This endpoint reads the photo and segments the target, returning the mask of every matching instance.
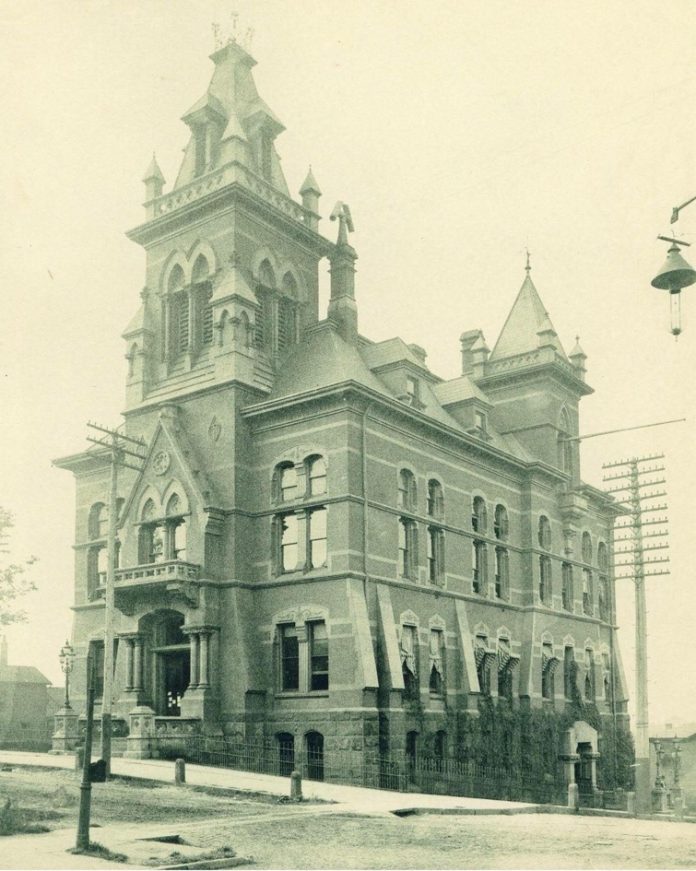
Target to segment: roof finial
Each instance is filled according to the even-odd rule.
[[[526,253],[526,263],[525,270],[529,276],[531,269],[530,256],[531,258],[531,256],[528,248],[525,249]]]
[[[353,232],[354,228],[351,213],[347,204],[338,200],[330,216],[330,220],[339,220],[339,227],[337,245],[348,245],[348,232]]]

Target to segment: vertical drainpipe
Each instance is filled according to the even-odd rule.
[[[366,606],[369,606],[368,599],[368,508],[367,485],[367,454],[366,447],[367,443],[366,434],[366,427],[368,415],[373,404],[372,400],[368,402],[362,415],[362,431],[361,435],[362,441],[362,490],[363,512],[363,577],[364,595]]]

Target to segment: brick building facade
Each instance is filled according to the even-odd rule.
[[[115,588],[117,646],[113,710],[127,732],[130,711],[150,707],[161,735],[177,728],[278,742],[279,753],[339,751],[428,752],[449,759],[461,752],[463,719],[477,716],[482,699],[509,711],[568,712],[570,704],[591,704],[601,723],[626,731],[626,694],[615,630],[612,529],[617,510],[609,497],[580,480],[578,401],[592,390],[585,381],[585,355],[578,345],[567,355],[549,319],[528,270],[493,351],[477,329],[461,335],[462,374],[446,381],[429,371],[423,349],[398,338],[374,343],[358,331],[350,211],[340,203],[333,212],[339,230],[336,244],[318,233],[320,190],[310,170],[297,203],[289,194],[274,144],[283,126],[256,91],[251,71],[255,61],[233,42],[213,53],[214,73],[208,90],[183,118],[192,133],[171,193],[154,158],[146,174],[146,221],[128,234],[147,254],[146,276],[139,309],[124,333],[129,364],[124,431],[148,446],[143,469],[119,471],[119,546]],[[84,699],[84,659],[90,646],[102,658],[109,453],[97,448],[56,461],[74,474],[77,484],[73,699]],[[318,268],[324,257],[330,261],[331,297],[327,314],[318,311]]]

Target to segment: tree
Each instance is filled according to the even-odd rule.
[[[26,612],[16,607],[16,600],[36,589],[36,584],[26,575],[26,569],[36,561],[36,557],[31,556],[22,563],[10,563],[6,565],[3,556],[0,556],[0,626],[7,625],[11,623],[25,621],[27,617]],[[0,555],[8,554],[8,530],[14,526],[14,515],[6,509],[0,507]]]

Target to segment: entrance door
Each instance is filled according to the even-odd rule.
[[[190,650],[184,650],[168,651],[159,653],[162,679],[162,697],[165,716],[181,716],[181,700],[189,684],[190,672]]]
[[[580,757],[579,761],[575,763],[575,779],[580,794],[584,795],[588,795],[592,793],[592,760],[589,754],[592,754],[592,744],[583,742],[577,744],[577,753]]]

